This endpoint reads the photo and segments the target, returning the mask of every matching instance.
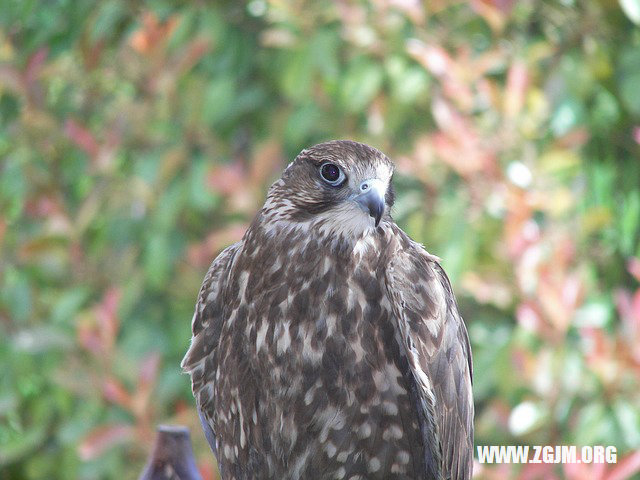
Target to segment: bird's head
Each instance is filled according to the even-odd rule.
[[[278,218],[284,221],[318,227],[327,233],[359,237],[368,232],[374,231],[377,226],[389,216],[389,210],[394,200],[394,193],[391,183],[394,165],[382,152],[367,145],[351,141],[331,141],[303,150],[287,168],[280,179],[271,189],[264,210],[272,209]]]

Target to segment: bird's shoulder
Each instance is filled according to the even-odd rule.
[[[425,315],[438,321],[437,301],[443,297],[442,285],[438,278],[438,271],[441,270],[438,257],[429,253],[422,245],[414,241],[396,225],[392,225],[387,251],[386,272],[386,280],[392,298],[395,302],[398,312],[404,315],[409,308],[411,312],[419,310],[421,319],[414,319],[417,327],[426,320]]]
[[[231,271],[234,258],[243,245],[242,240],[226,248],[213,260],[205,276],[197,298],[192,324],[192,340],[191,345],[182,362],[182,368],[190,374],[210,353],[216,347],[223,319],[222,312],[224,305],[223,292]],[[194,394],[196,390],[196,384],[194,383]]]

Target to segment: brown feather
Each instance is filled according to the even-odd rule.
[[[471,477],[473,433],[473,404],[471,394],[471,355],[467,334],[446,276],[434,257],[406,236],[392,221],[388,209],[393,196],[389,187],[385,196],[387,205],[379,227],[352,200],[360,182],[372,177],[389,183],[393,169],[391,162],[378,150],[354,142],[338,141],[319,145],[302,152],[270,189],[267,201],[241,241],[222,252],[210,267],[200,292],[192,325],[193,339],[182,366],[191,375],[192,387],[207,438],[217,456],[223,479],[268,478],[382,478],[389,479],[438,478],[466,479]],[[318,176],[319,165],[331,160],[347,174],[343,188],[328,187]]]

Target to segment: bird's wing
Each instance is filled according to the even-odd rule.
[[[190,373],[193,393],[196,399],[201,422],[207,439],[213,451],[216,451],[214,434],[215,426],[212,416],[208,413],[212,410],[214,376],[216,371],[217,356],[216,352],[224,320],[223,315],[224,298],[222,294],[227,281],[233,260],[243,242],[239,242],[223,250],[212,263],[205,277],[199,293],[192,322],[192,339],[190,347],[181,363],[184,372]]]
[[[389,263],[387,274],[388,285],[398,326],[413,376],[417,393],[417,407],[420,414],[420,425],[425,446],[425,460],[427,468],[435,478],[453,479],[470,479],[473,459],[473,422],[474,408],[471,388],[472,376],[471,352],[466,327],[458,311],[456,301],[447,276],[434,257],[430,255],[420,246],[399,232],[401,245]]]

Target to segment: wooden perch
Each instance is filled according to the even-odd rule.
[[[189,429],[182,426],[174,426],[160,425],[152,453],[145,468],[138,480],[203,480],[197,468],[191,445]]]

